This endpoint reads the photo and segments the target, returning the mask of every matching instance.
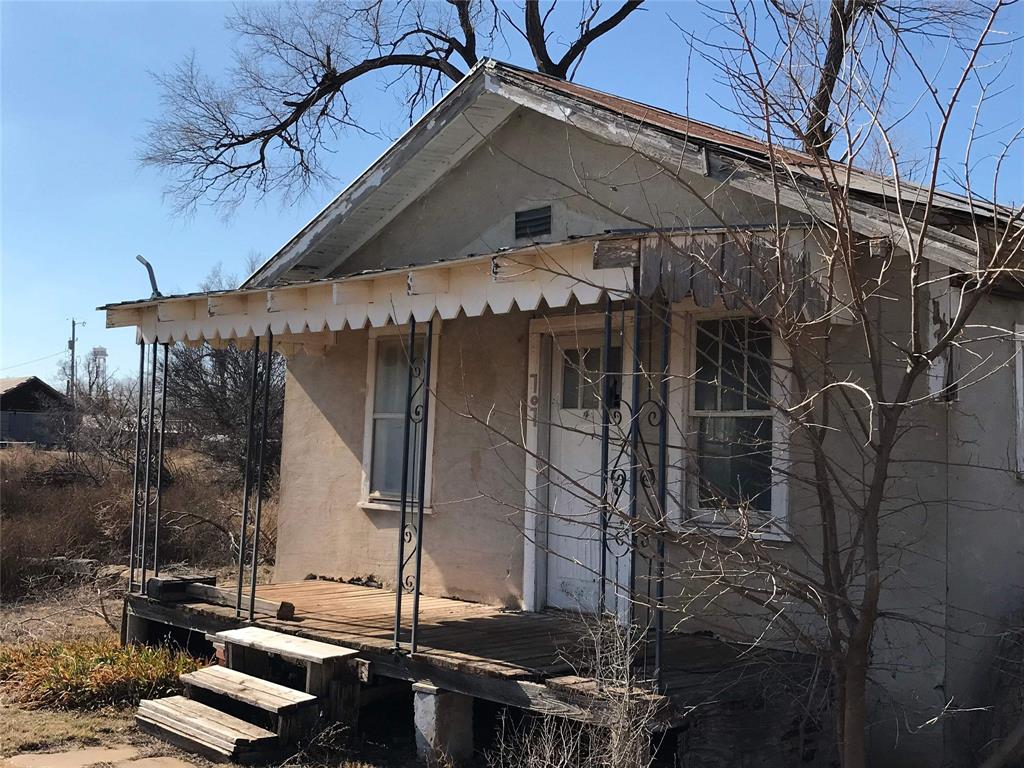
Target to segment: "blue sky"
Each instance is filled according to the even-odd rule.
[[[100,344],[109,348],[111,368],[128,375],[137,361],[131,330],[105,330],[103,315],[93,309],[102,303],[147,296],[149,283],[133,256],[141,252],[154,264],[163,293],[191,291],[216,262],[242,277],[248,253],[269,256],[384,149],[388,141],[355,134],[345,138],[331,165],[339,181],[337,188],[317,191],[289,206],[276,199],[246,203],[226,222],[219,212],[205,207],[188,219],[175,218],[162,197],[164,181],[154,170],[139,170],[136,158],[147,121],[159,114],[158,94],[149,73],[168,71],[192,49],[205,70],[216,74],[228,67],[232,37],[223,24],[231,4],[208,2],[172,3],[0,3],[0,290],[0,376],[38,374],[54,382],[73,316],[87,322],[79,335],[81,351]],[[681,112],[688,105],[694,117],[735,127],[736,121],[724,108],[729,95],[713,84],[713,73],[696,59],[691,63],[689,97],[686,86],[687,59],[685,38],[668,17],[706,39],[709,26],[697,4],[683,2],[654,3],[591,51],[576,78],[581,83]],[[369,126],[392,138],[405,129],[404,113],[395,96],[374,84],[359,88],[359,112]],[[1009,90],[995,103],[989,126],[1002,132],[1024,123],[1024,59],[1017,50],[1007,64]],[[1024,200],[1024,161],[1018,151],[1003,187],[1003,200]],[[495,50],[495,56],[529,66],[527,51],[515,40],[511,51]],[[1002,28],[1024,32],[1020,8],[1003,22]],[[911,122],[906,125],[908,147],[928,128]],[[942,56],[939,45],[925,56]]]

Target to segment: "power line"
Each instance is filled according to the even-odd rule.
[[[0,370],[5,371],[45,360],[65,354],[67,350],[61,350],[55,353],[31,360],[7,366],[3,366]]]

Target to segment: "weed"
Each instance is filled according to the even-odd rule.
[[[122,646],[112,639],[74,641],[66,643],[37,643],[0,647],[0,683],[13,702],[56,709],[94,710],[106,707],[135,707],[140,699],[172,695],[181,691],[179,676],[202,666],[204,662],[168,647]]]

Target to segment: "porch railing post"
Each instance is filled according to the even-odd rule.
[[[250,587],[248,617],[250,622],[254,620],[258,559],[258,550],[260,538],[262,505],[264,480],[264,470],[270,403],[270,391],[273,357],[273,332],[268,329],[263,378],[262,414],[261,421],[260,440],[256,470],[256,497],[252,544]]]
[[[156,493],[154,516],[153,561],[153,577],[159,577],[159,544],[162,498],[162,471],[165,441],[166,425],[167,382],[168,374],[168,346],[166,342],[163,346],[163,373],[161,383],[161,394],[160,417],[157,457]]]
[[[636,522],[638,510],[638,500],[640,420],[640,410],[642,406],[640,387],[641,362],[640,357],[640,331],[643,300],[636,290],[633,333],[632,358],[630,425],[629,437],[630,443],[629,502],[630,531],[628,536],[629,580],[627,591],[629,598],[629,624],[633,624],[635,594],[635,568],[637,539],[636,534]]]
[[[417,637],[419,608],[425,496],[427,468],[428,427],[430,406],[430,392],[429,388],[431,371],[433,317],[427,322],[424,342],[423,387],[422,419],[420,423],[419,457],[417,499],[417,514],[415,560],[415,582],[413,596],[413,610],[410,640],[410,649],[413,654],[417,651]]]
[[[602,366],[603,370],[602,387],[601,473],[600,480],[600,509],[599,516],[600,538],[600,558],[599,613],[602,617],[606,610],[607,572],[607,544],[609,501],[609,451],[611,410],[612,378],[613,373],[610,368],[612,337],[612,300],[610,294],[606,294],[605,309]]]
[[[252,366],[249,391],[249,403],[247,419],[247,439],[245,447],[243,474],[243,507],[239,541],[238,564],[238,575],[236,593],[236,618],[241,615],[244,574],[244,568],[251,489],[252,465],[255,422],[255,409],[258,378],[260,338],[256,335],[251,352],[252,358]]]
[[[129,562],[129,576],[128,593],[134,592],[135,584],[137,547],[137,531],[139,515],[139,491],[141,448],[145,379],[145,341],[139,341],[139,368],[137,410],[135,452],[133,479]]]
[[[659,406],[661,410],[661,416],[659,424],[658,466],[658,478],[659,528],[657,532],[656,547],[655,622],[655,679],[660,689],[662,685],[662,672],[664,628],[665,564],[665,543],[664,528],[667,524],[668,515],[667,510],[667,458],[669,382],[672,310],[670,301],[666,298],[663,317],[662,336],[661,378],[659,389]]]
[[[149,397],[145,472],[143,501],[140,530],[140,559],[141,563],[140,580],[140,589],[142,594],[147,594],[146,573],[147,567],[146,556],[148,529],[148,516],[150,504],[150,479],[153,455],[153,438],[155,414],[156,381],[157,363],[157,343],[154,339],[152,346],[152,356],[149,386],[150,390]]]
[[[396,650],[400,647],[401,631],[402,597],[404,578],[405,542],[408,496],[409,451],[411,434],[412,402],[414,391],[414,367],[416,322],[414,317],[410,317],[407,356],[408,360],[407,391],[403,437],[403,451],[400,499],[400,518],[398,532],[395,615],[394,620],[394,646]]]

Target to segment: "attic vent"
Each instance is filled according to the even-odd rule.
[[[529,210],[517,211],[515,215],[515,239],[532,238],[551,233],[551,206],[546,206]]]

